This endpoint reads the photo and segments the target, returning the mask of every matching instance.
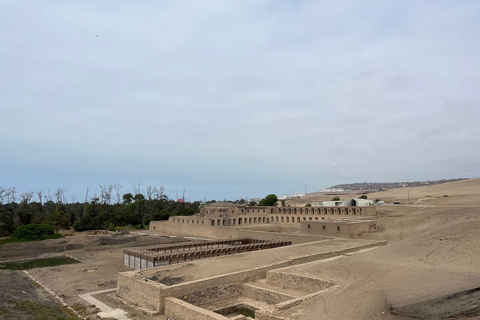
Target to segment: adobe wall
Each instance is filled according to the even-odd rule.
[[[120,273],[119,272],[117,284],[117,294],[126,300],[151,311],[159,311],[158,306],[162,304],[160,293],[160,289],[168,287],[157,282],[149,281],[147,282],[143,279],[136,276],[137,272],[133,271]]]
[[[271,223],[292,224],[298,224],[303,221],[310,220],[318,220],[326,218],[334,218],[338,216],[345,217],[361,217],[376,216],[376,206],[355,206],[321,207],[246,207],[238,206],[225,208],[213,207],[202,207],[200,214],[192,216],[180,216],[170,217],[168,221],[172,224],[193,224],[199,226],[234,226]]]
[[[250,284],[243,284],[243,295],[255,300],[264,301],[270,304],[275,304],[293,299],[296,297],[287,294],[263,288]]]
[[[304,234],[325,236],[328,237],[337,237],[348,238],[352,236],[359,235],[362,233],[368,233],[370,230],[370,224],[375,222],[370,220],[358,221],[353,222],[350,220],[343,221],[340,219],[337,220],[329,219],[328,220],[314,221],[306,221],[301,223],[301,232]]]
[[[337,256],[363,249],[382,245],[386,245],[386,241],[379,241],[361,246],[354,246],[340,250],[336,250],[292,258],[268,265],[243,271],[235,272],[188,282],[170,286],[166,286],[156,282],[152,281],[145,282],[143,278],[136,277],[141,271],[132,271],[119,274],[117,286],[117,294],[123,298],[136,304],[141,307],[153,310],[163,313],[165,305],[165,299],[169,297],[176,297],[199,305],[211,303],[212,299],[223,300],[222,291],[224,290],[230,294],[240,294],[239,287],[234,285],[266,278],[267,271],[328,258]]]
[[[185,301],[197,305],[203,305],[225,300],[230,297],[235,297],[241,295],[243,289],[240,283],[254,281],[265,277],[268,266],[267,267],[263,267],[207,278],[175,285],[163,289],[160,294],[161,300],[170,297],[182,298]],[[162,301],[160,301],[158,310],[162,311],[164,306]]]
[[[292,320],[289,318],[279,316],[275,316],[267,313],[263,311],[257,311],[255,314],[255,319],[258,320]]]
[[[173,320],[230,320],[226,317],[211,311],[200,308],[188,303],[178,299],[171,297],[165,299],[165,315],[169,317]]]
[[[267,276],[266,280],[267,284],[280,287],[285,287],[289,289],[304,291],[311,293],[325,289],[335,285],[335,282],[297,274],[280,272],[273,270],[267,272]]]
[[[163,221],[151,221],[149,228],[158,232],[176,235],[182,235],[214,239],[241,238],[249,237],[258,238],[264,238],[285,241],[292,241],[294,245],[304,243],[323,240],[327,239],[327,237],[316,235],[312,235],[290,234],[242,229],[233,227],[215,227],[187,224],[170,223]]]

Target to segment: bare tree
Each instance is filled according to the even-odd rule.
[[[96,190],[94,194],[94,195],[90,200],[95,203],[98,203],[100,199],[98,196]]]
[[[105,199],[106,187],[101,185],[99,185],[100,189],[100,201],[101,203],[105,203]]]
[[[48,189],[47,195],[44,195],[44,198],[46,199],[46,203],[47,202],[53,201],[53,195],[50,194],[50,189]]]
[[[133,184],[132,187],[133,192],[134,190],[134,196],[138,194],[142,194],[141,193],[140,183],[139,182],[137,186],[137,184]]]
[[[25,192],[21,194],[21,202],[26,203],[26,204],[30,203],[31,200],[33,196],[34,192],[32,191],[28,192]]]
[[[84,202],[85,204],[88,203],[88,196],[90,189],[91,188],[87,186],[85,198]]]
[[[154,188],[153,188],[150,186],[149,185],[146,189],[146,192],[148,200],[152,200],[152,196],[154,193]]]
[[[9,187],[7,190],[6,197],[7,195],[7,202],[10,203],[16,202],[16,188],[14,187]]]
[[[105,186],[99,185],[99,186],[101,190],[100,199],[101,203],[106,204],[108,203],[109,205],[111,202],[111,196],[113,188],[113,185],[111,184],[107,186]]]
[[[162,185],[158,190],[155,186],[154,191],[154,198],[157,200],[162,200],[163,198],[163,194],[165,189]]]
[[[3,202],[6,196],[6,189],[0,186],[0,204],[3,204]]]
[[[118,183],[116,183],[113,187],[115,191],[116,195],[116,202],[118,205],[121,201],[121,185]]]
[[[43,204],[42,191],[37,191],[37,195],[39,200],[39,203],[42,205]]]
[[[75,202],[75,195],[73,195],[72,197],[71,195],[72,201],[73,205]]]
[[[63,188],[58,188],[56,192],[55,191],[56,203],[59,204],[64,204],[65,202],[65,189]]]
[[[107,189],[106,200],[109,203],[107,204],[111,204],[112,192],[114,186],[111,184],[110,183]]]

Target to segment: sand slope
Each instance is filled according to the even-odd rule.
[[[428,187],[410,188],[410,198],[419,197],[416,201],[428,194],[434,198],[444,194],[450,195],[429,205],[392,205],[379,207],[378,233],[365,235],[366,238],[390,240],[388,245],[368,252],[296,267],[295,272],[308,274],[342,282],[341,287],[282,312],[281,315],[296,319],[412,319],[408,317],[390,313],[390,308],[397,310],[414,310],[418,317],[428,319],[431,312],[438,301],[450,301],[444,316],[458,313],[463,308],[474,307],[478,299],[474,295],[460,299],[444,297],[462,291],[480,287],[480,206],[476,205],[480,195],[480,178]],[[405,199],[403,190],[392,190],[377,194],[384,198]],[[460,203],[459,199],[463,200],[467,203]]]

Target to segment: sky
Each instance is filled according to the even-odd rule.
[[[86,188],[99,192],[99,185],[122,184],[122,193],[131,192],[133,185],[164,187],[170,199],[185,192],[187,200],[253,198],[275,193],[311,192],[341,183],[409,181],[480,177],[480,1],[205,1],[40,1],[0,0],[0,187],[15,187],[18,193],[63,188],[68,198],[84,197]]]

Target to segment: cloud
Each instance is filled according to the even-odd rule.
[[[0,185],[17,185],[20,180],[26,188],[59,184],[63,186],[117,182],[129,185],[138,181],[181,188],[186,184],[196,191],[195,196],[236,198],[237,194],[255,196],[274,192],[283,193],[296,191],[307,183],[312,190],[342,182],[434,179],[477,176],[480,168],[477,164],[479,131],[476,121],[480,117],[479,4],[467,1],[428,3],[279,1],[213,1],[129,3],[124,1],[42,2],[3,1],[0,5],[0,73],[1,149],[5,150],[0,167]],[[52,168],[63,168],[60,174]]]

